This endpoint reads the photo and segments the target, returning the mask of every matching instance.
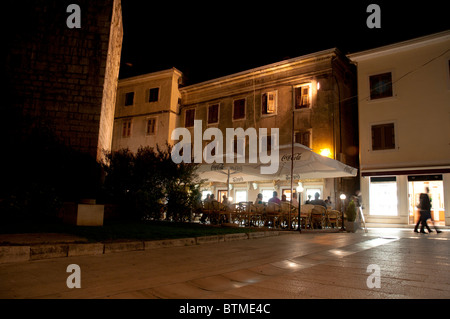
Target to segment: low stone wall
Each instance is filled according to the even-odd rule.
[[[85,243],[51,244],[35,245],[13,246],[0,246],[0,263],[10,263],[53,258],[77,256],[97,255],[130,251],[139,251],[172,247],[177,247],[218,243],[242,240],[255,239],[279,235],[279,231],[266,231],[262,232],[240,233],[190,238],[173,239],[149,241],[130,241],[107,243]]]

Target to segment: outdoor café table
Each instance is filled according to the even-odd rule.
[[[245,226],[249,226],[251,217],[250,218],[251,212],[251,206],[253,202],[249,201],[243,201],[238,203],[241,208],[241,218],[243,221]]]

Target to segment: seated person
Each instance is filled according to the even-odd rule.
[[[331,198],[329,195],[326,200],[325,201],[325,202],[327,206],[327,207],[332,208],[332,205]]]
[[[292,205],[296,208],[298,208],[299,204],[298,200],[297,199],[297,193],[293,193],[292,201]]]
[[[305,204],[310,204],[311,200],[311,195],[308,195],[308,198],[305,202]]]
[[[273,192],[273,196],[270,200],[269,198],[269,203],[271,202],[275,203],[279,205],[281,204],[281,200],[277,197],[278,195],[276,191]]]
[[[263,204],[263,196],[260,192],[257,196],[257,197],[254,203],[257,204]]]
[[[228,206],[230,203],[228,200],[227,196],[225,195],[223,195],[223,197],[222,204],[226,206]]]
[[[320,205],[326,208],[327,208],[327,204],[323,200],[319,199],[320,195],[317,191],[315,194],[315,199],[310,201],[309,204],[316,205]]]

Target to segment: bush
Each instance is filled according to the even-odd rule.
[[[105,200],[112,201],[119,206],[123,218],[135,220],[149,219],[156,220],[162,219],[164,211],[166,214],[166,219],[176,221],[182,221],[190,219],[194,198],[198,191],[194,181],[196,177],[195,173],[196,165],[183,163],[175,164],[171,158],[171,147],[167,143],[165,149],[146,147],[139,148],[136,154],[127,149],[106,153],[107,161],[104,166],[106,174],[104,186]]]
[[[351,200],[348,205],[346,209],[346,213],[347,219],[349,222],[354,222],[356,218],[356,206],[353,200]]]

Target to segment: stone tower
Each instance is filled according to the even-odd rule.
[[[78,0],[74,1],[58,0],[27,0],[23,1],[7,1],[3,10],[10,18],[4,24],[6,49],[2,74],[6,81],[5,99],[0,107],[2,116],[1,133],[5,141],[3,145],[9,158],[0,160],[4,168],[2,170],[3,190],[11,188],[5,181],[15,183],[22,177],[22,185],[31,181],[45,182],[46,178],[43,173],[33,179],[27,176],[39,171],[42,166],[59,181],[64,179],[63,190],[67,185],[78,184],[65,192],[70,193],[74,189],[85,190],[94,184],[98,184],[99,176],[88,169],[83,168],[72,154],[86,158],[93,163],[90,167],[102,159],[103,150],[110,150],[111,146],[115,104],[123,34],[121,0]],[[45,134],[73,153],[62,158],[57,158],[61,153],[56,152],[54,157],[48,149],[45,159],[37,158],[41,150],[37,148],[31,154],[23,149],[32,149],[33,144],[32,139],[36,132]],[[54,168],[47,164],[49,159],[61,165]],[[93,192],[86,192],[78,196],[95,196]],[[79,10],[69,10],[72,4],[76,4]],[[79,24],[74,27],[72,23],[77,17]],[[29,171],[21,172],[24,166]],[[31,170],[28,165],[35,165]],[[72,183],[71,178],[78,180]]]
[[[79,151],[87,153],[99,161],[102,149],[110,149],[114,116],[114,110],[123,34],[121,0],[101,0],[97,1],[77,0],[81,21],[80,28],[69,28],[67,21],[72,12],[66,8],[75,1],[45,0],[26,0],[7,5],[10,9],[4,11],[15,16],[8,28],[11,32],[7,37],[6,77],[9,106],[19,109],[25,114],[43,123],[67,145]]]

